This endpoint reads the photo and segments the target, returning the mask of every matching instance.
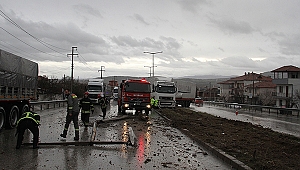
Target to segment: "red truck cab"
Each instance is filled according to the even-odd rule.
[[[150,102],[151,96],[150,97],[151,91],[151,86],[150,82],[149,82],[144,79],[130,79],[128,80],[123,80],[121,84],[120,84],[118,100],[118,112],[124,114],[126,114],[127,109],[128,110],[133,110],[132,114],[139,113],[144,113],[148,115],[151,108]]]
[[[203,106],[203,102],[202,98],[195,98],[195,105],[199,107],[202,107]]]

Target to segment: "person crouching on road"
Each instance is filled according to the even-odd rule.
[[[100,105],[102,112],[103,115],[102,116],[104,120],[106,115],[106,110],[109,102],[104,95],[102,95],[100,101]]]
[[[75,135],[74,140],[77,141],[79,140],[79,127],[78,123],[79,107],[78,99],[76,95],[72,93],[72,95],[68,89],[66,89],[65,92],[65,94],[67,98],[67,110],[66,121],[63,132],[60,136],[64,139],[61,140],[65,140],[66,138],[66,137],[70,123],[71,123],[72,120],[74,125],[75,131]]]
[[[81,109],[81,119],[85,127],[86,127],[90,124],[89,123],[90,112],[94,113],[94,107],[92,102],[90,98],[88,97],[89,93],[85,91],[84,96],[81,100],[80,99],[79,106]]]
[[[157,108],[158,106],[158,100],[156,100],[154,96],[151,98],[151,99],[150,103],[152,107],[153,108]]]
[[[37,113],[30,111],[28,111],[23,113],[17,123],[17,130],[16,135],[18,134],[16,149],[18,149],[20,148],[24,137],[24,133],[26,129],[28,129],[32,132],[33,136],[33,149],[34,149],[38,148],[39,132],[40,118],[40,117]]]

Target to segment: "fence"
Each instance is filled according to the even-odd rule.
[[[44,101],[34,102],[30,102],[33,111],[36,110],[42,110],[54,108],[59,107],[63,107],[65,106],[67,101],[65,100],[54,100],[52,101]]]
[[[270,114],[271,113],[276,113],[277,115],[282,114],[290,115],[299,117],[300,109],[296,108],[284,108],[268,106],[256,105],[245,104],[233,103],[218,102],[210,101],[204,101],[205,104],[209,104],[210,105],[228,107],[226,108],[242,109],[252,111],[250,110],[254,111],[267,112]]]

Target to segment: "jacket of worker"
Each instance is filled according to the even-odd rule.
[[[93,112],[94,111],[94,107],[92,101],[91,102],[90,98],[87,97],[86,99],[85,97],[81,99],[79,103],[79,107],[81,108],[81,113],[90,113],[91,110]]]
[[[31,112],[27,111],[29,112],[24,112],[21,116],[19,120],[18,119],[17,124],[18,126],[19,122],[25,119],[30,119],[34,121],[37,125],[40,125],[40,117],[37,113]]]
[[[68,104],[67,108],[67,112],[69,113],[76,112],[74,113],[79,113],[79,105],[77,96],[74,94],[70,94],[67,99],[67,104]]]
[[[151,98],[150,105],[151,103],[151,106],[157,107],[158,105],[158,100],[154,99],[155,98]]]
[[[106,108],[108,104],[108,100],[104,97],[101,97],[100,100],[100,102],[99,102],[102,109]]]

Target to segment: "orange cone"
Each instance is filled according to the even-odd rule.
[[[236,110],[235,114],[238,115],[238,110]]]

